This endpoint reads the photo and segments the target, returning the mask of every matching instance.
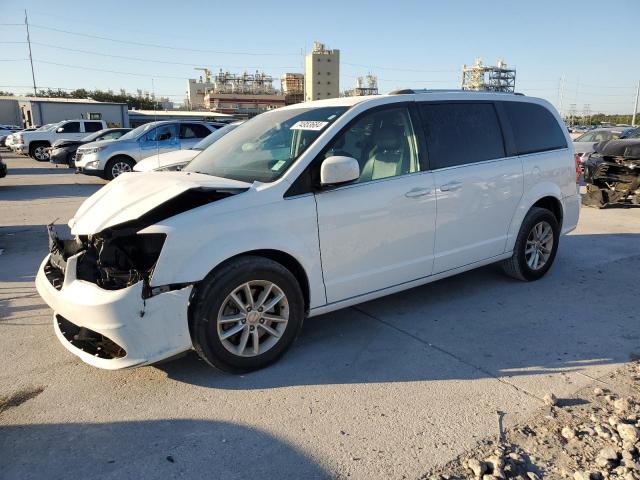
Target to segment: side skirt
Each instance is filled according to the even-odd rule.
[[[512,252],[508,252],[503,254],[446,271],[433,275],[423,277],[396,285],[357,296],[311,309],[308,315],[310,317],[327,313],[378,298],[429,283],[480,267],[500,261],[511,257]]]

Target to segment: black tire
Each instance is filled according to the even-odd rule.
[[[560,233],[560,225],[554,214],[550,211],[544,208],[532,207],[524,219],[517,237],[512,256],[501,264],[504,272],[509,276],[516,279],[524,281],[534,281],[543,277],[553,264],[558,248]],[[527,244],[527,240],[534,227],[541,222],[545,222],[550,225],[553,233],[553,243],[549,257],[544,265],[538,269],[534,269],[529,266],[526,259],[525,251]]]
[[[135,166],[135,162],[131,158],[124,156],[116,156],[108,161],[105,167],[103,178],[107,180],[112,180],[120,174],[121,170],[120,166],[125,165],[129,165],[129,171],[133,171],[133,167]]]
[[[281,357],[292,344],[301,330],[305,314],[304,298],[299,283],[290,271],[277,262],[259,256],[245,256],[233,260],[222,266],[211,274],[198,286],[191,311],[192,333],[193,345],[200,357],[212,366],[224,371],[237,374],[261,369],[271,364]],[[275,344],[263,353],[247,357],[234,354],[225,347],[219,337],[217,327],[218,314],[228,296],[238,287],[246,282],[263,280],[274,283],[285,294],[289,307],[289,317],[284,331]]]
[[[29,147],[29,156],[37,161],[45,162],[50,160],[50,155],[47,149],[51,146],[47,143],[43,142],[32,142]]]

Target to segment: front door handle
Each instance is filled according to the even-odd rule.
[[[454,191],[459,190],[462,186],[462,182],[457,181],[454,181],[447,183],[440,186],[439,188],[441,192]]]
[[[430,194],[432,189],[428,188],[424,188],[416,187],[406,193],[405,192],[405,197],[409,198],[413,198],[425,196]]]

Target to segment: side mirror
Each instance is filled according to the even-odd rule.
[[[58,133],[63,133],[64,131],[64,127],[60,127],[55,131]]]
[[[360,175],[360,169],[358,161],[352,157],[342,156],[332,156],[325,159],[321,165],[320,176],[321,186],[332,185],[338,185],[354,181],[358,179]]]

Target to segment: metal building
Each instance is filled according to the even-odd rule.
[[[461,88],[464,90],[483,90],[499,92],[515,92],[515,86],[516,70],[513,68],[508,68],[506,63],[499,59],[495,66],[484,65],[481,58],[477,58],[473,66],[462,65],[462,83]]]
[[[0,112],[5,112],[18,121],[13,123],[21,124],[25,127],[55,123],[65,120],[74,119],[83,119],[104,120],[109,126],[118,127],[129,127],[128,107],[126,103],[106,102],[101,102],[90,99],[78,99],[56,98],[12,96],[10,97],[0,97]]]
[[[339,71],[340,51],[336,49],[327,49],[324,44],[315,41],[312,52],[308,53],[305,58],[305,101],[309,101],[323,99],[339,97]]]
[[[304,101],[304,74],[300,73],[285,73],[280,78],[282,94],[285,96],[285,104],[288,105],[298,103]]]

